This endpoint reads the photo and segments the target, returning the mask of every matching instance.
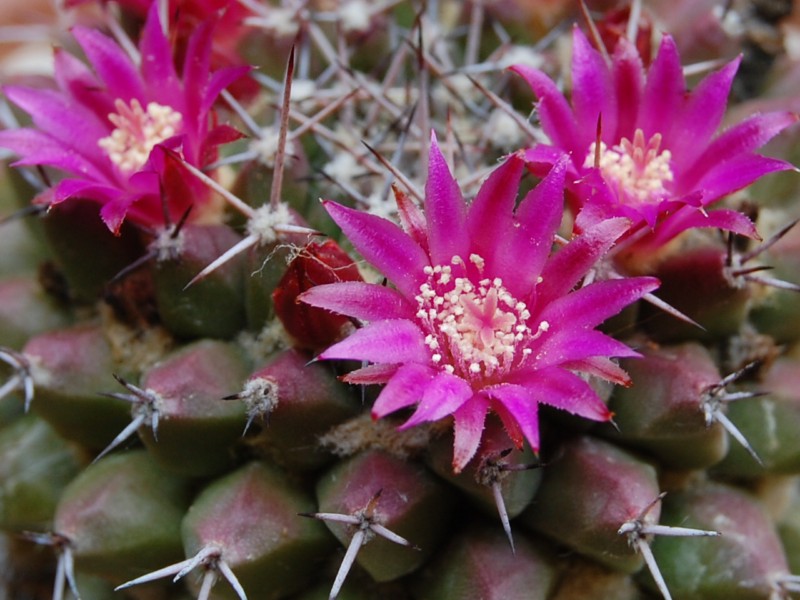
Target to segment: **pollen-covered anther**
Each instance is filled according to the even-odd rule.
[[[154,146],[179,133],[182,121],[182,115],[171,107],[152,102],[148,103],[146,109],[134,97],[129,105],[119,98],[115,102],[116,113],[108,114],[108,119],[116,127],[109,136],[98,140],[98,144],[108,155],[110,160],[124,173],[131,173],[139,170],[147,161]]]
[[[632,140],[622,138],[620,143],[610,148],[601,141],[598,154],[596,143],[592,143],[584,164],[584,168],[598,167],[606,181],[622,195],[632,202],[639,204],[650,204],[658,202],[669,193],[667,187],[673,181],[674,177],[670,164],[671,152],[666,149],[659,152],[662,136],[657,132],[646,141],[642,129],[637,129]],[[599,156],[599,164],[595,165],[596,156]]]
[[[543,322],[534,334],[527,323],[531,315],[525,303],[515,298],[505,287],[501,278],[485,278],[475,282],[466,276],[454,276],[453,269],[461,271],[467,269],[463,260],[456,256],[451,261],[451,265],[439,265],[424,268],[428,280],[419,287],[420,292],[415,298],[419,307],[417,314],[427,332],[425,343],[433,352],[431,359],[434,364],[441,364],[444,354],[451,358],[444,367],[449,372],[456,372],[467,379],[507,371],[529,355],[523,346],[549,328],[549,324]],[[471,264],[480,269],[484,264],[483,257],[473,254],[468,258]]]

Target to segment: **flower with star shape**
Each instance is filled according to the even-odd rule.
[[[572,86],[570,103],[549,77],[538,69],[519,64],[510,68],[528,82],[538,100],[537,109],[541,125],[551,143],[536,145],[525,152],[533,171],[547,170],[565,154],[570,157],[568,180],[571,200],[576,204],[578,230],[611,217],[624,216],[631,220],[631,233],[645,230],[648,243],[656,248],[691,227],[716,227],[757,238],[753,224],[743,214],[727,209],[706,210],[707,206],[750,184],[765,174],[792,168],[788,162],[755,154],[756,150],[798,119],[795,113],[781,111],[755,115],[719,133],[731,85],[741,60],[740,56],[704,78],[692,91],[688,91],[675,41],[665,33],[654,61],[645,69],[638,51],[627,39],[621,37],[612,56],[605,56],[596,50],[577,26],[573,31]]]
[[[360,282],[345,282],[316,286],[299,296],[303,302],[351,317],[364,326],[320,354],[319,359],[354,359],[372,363],[345,376],[350,383],[385,383],[371,411],[376,419],[414,406],[404,428],[452,417],[454,426],[454,471],[461,471],[477,452],[488,412],[498,414],[513,444],[520,448],[526,439],[535,450],[539,448],[538,405],[547,404],[599,422],[610,419],[611,414],[584,377],[592,375],[627,385],[628,377],[611,359],[638,355],[629,346],[595,329],[600,323],[657,287],[657,280],[648,277],[628,278],[590,283],[585,277],[628,227],[627,219],[617,218],[598,223],[553,253],[552,249],[563,208],[565,161],[557,163],[543,181],[516,206],[517,191],[525,165],[520,154],[511,155],[491,174],[469,206],[464,200],[434,139],[431,149],[424,204],[421,210],[399,193],[401,228],[387,220],[325,200],[325,208],[360,254],[386,276],[392,287]]]
[[[116,42],[94,29],[75,27],[72,32],[92,68],[60,48],[55,53],[55,90],[8,85],[3,90],[8,99],[31,115],[34,127],[0,131],[0,144],[19,155],[16,165],[49,166],[63,173],[54,187],[40,194],[36,201],[47,206],[75,198],[91,200],[101,205],[100,215],[110,230],[117,233],[126,219],[148,227],[164,225],[165,216],[176,222],[192,202],[201,209],[211,194],[158,149],[163,146],[179,151],[186,162],[201,168],[214,161],[218,145],[241,137],[232,127],[214,124],[213,106],[221,91],[248,71],[250,67],[228,67],[211,72],[209,61],[214,23],[210,21],[198,27],[188,43],[187,56],[180,77],[175,67],[171,45],[159,22],[157,3],[153,3],[141,34],[137,57],[130,57]]]

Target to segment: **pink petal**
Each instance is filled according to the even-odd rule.
[[[435,374],[434,370],[427,366],[415,363],[408,363],[399,367],[394,375],[388,382],[374,403],[372,410],[372,418],[381,418],[398,410],[417,404],[421,399],[426,388],[430,383]]]
[[[556,299],[546,306],[537,318],[548,322],[551,328],[576,330],[583,328],[593,328],[611,316],[616,315],[620,310],[658,287],[659,283],[657,279],[650,277],[636,277],[623,279],[598,281],[560,298]]]
[[[778,159],[751,154],[730,159],[717,166],[703,177],[696,186],[703,191],[703,205],[709,204],[729,194],[744,188],[763,176],[773,172],[796,169],[791,163]]]
[[[579,416],[596,421],[606,421],[612,416],[611,412],[588,383],[578,376],[566,370],[559,368],[550,368],[541,370],[521,373],[514,379],[516,388],[523,388],[531,396],[535,398],[535,402],[543,403]]]
[[[205,88],[201,105],[200,105],[198,114],[200,119],[204,119],[204,117],[209,112],[223,90],[236,81],[252,71],[252,67],[248,66],[240,66],[238,67],[230,67],[217,70],[211,76]]]
[[[663,222],[653,234],[643,239],[641,243],[636,245],[637,251],[646,252],[648,248],[656,248],[660,247],[684,231],[694,228],[717,228],[755,239],[760,238],[753,222],[743,214],[733,210],[725,209],[716,210],[705,213],[687,206],[677,212],[669,219]]]
[[[364,385],[385,384],[392,378],[399,369],[398,365],[384,365],[372,364],[352,371],[339,378],[346,383],[357,385]]]
[[[686,88],[679,53],[672,37],[665,34],[662,38],[658,53],[648,71],[643,97],[641,102],[638,123],[647,139],[657,133],[661,133],[666,139],[670,134],[675,116],[683,101]]]
[[[381,272],[408,298],[412,298],[419,293],[419,286],[425,281],[424,267],[430,265],[427,254],[407,235],[395,224],[385,219],[345,207],[332,201],[323,201],[324,207],[361,255]]]
[[[613,141],[612,136],[617,128],[617,103],[614,90],[611,84],[611,74],[602,56],[592,46],[581,30],[576,25],[573,29],[572,82],[572,105],[583,147],[588,147],[595,138],[598,116],[602,115],[603,140]]]
[[[577,372],[593,375],[619,385],[628,386],[632,383],[631,379],[627,373],[612,360],[606,357],[598,356],[594,357],[589,357],[579,360],[562,363],[562,368]]]
[[[401,429],[406,429],[424,422],[436,421],[452,414],[473,396],[473,391],[470,385],[463,379],[455,375],[450,374],[444,371],[440,371],[426,385],[418,406],[413,415],[402,425]]]
[[[201,114],[201,106],[205,101],[204,92],[209,80],[210,68],[210,60],[213,26],[212,22],[203,22],[194,32],[189,40],[185,61],[183,67],[183,84],[186,92],[187,112],[193,119],[203,119],[204,115]],[[202,125],[198,121],[196,126]]]
[[[494,242],[503,246],[501,251],[508,261],[515,261],[516,269],[510,264],[503,265],[516,276],[504,278],[504,283],[513,294],[519,298],[527,297],[536,285],[545,261],[551,250],[554,237],[562,218],[564,197],[564,178],[568,159],[565,157],[551,169],[550,173],[522,200],[515,215],[519,227],[512,228],[505,236]],[[524,261],[519,260],[524,256]]]
[[[538,177],[544,177],[551,170],[552,166],[561,160],[563,156],[568,156],[562,149],[544,144],[536,144],[534,147],[524,150],[524,158],[528,169]],[[572,161],[567,165],[569,180],[574,180],[578,178],[578,173]]]
[[[621,38],[616,46],[613,58],[612,73],[616,99],[618,104],[618,120],[615,132],[609,132],[614,140],[619,140],[623,137],[633,140],[644,84],[643,66],[637,48],[625,38]],[[603,130],[611,126],[603,116]]]
[[[80,59],[58,47],[54,52],[54,76],[59,88],[73,100],[75,104],[87,107],[100,121],[105,122],[108,114],[114,112],[113,98],[101,93],[97,93],[102,86],[95,76]]]
[[[128,102],[135,97],[141,101],[146,98],[142,81],[139,73],[128,56],[123,51],[113,40],[93,29],[82,27],[76,27],[71,31],[85,53],[95,71],[108,88],[108,92],[112,97],[121,99]]]
[[[488,401],[480,395],[475,395],[472,399],[463,404],[454,414],[454,445],[453,468],[455,473],[461,472],[474,456],[477,451],[482,437],[486,415],[489,407]]]
[[[75,148],[83,155],[89,157],[97,157],[104,156],[98,145],[98,140],[110,134],[110,128],[98,119],[95,114],[56,91],[13,86],[6,86],[3,91],[11,101],[31,115],[36,126],[42,131],[66,145]]]
[[[319,355],[319,359],[346,359],[365,360],[369,362],[395,364],[410,362],[428,362],[430,355],[428,348],[425,344],[422,333],[415,323],[402,319],[393,319],[382,321],[376,321],[358,330],[340,342],[336,343]]]
[[[425,199],[424,208],[427,224],[429,250],[432,263],[436,265],[450,264],[451,258],[455,256],[466,258],[468,243],[465,225],[466,213],[466,206],[457,183],[454,179],[436,141],[435,135],[432,134],[430,147],[428,177],[425,188]]]
[[[509,69],[524,78],[538,98],[537,111],[544,131],[555,146],[574,156],[582,155],[585,151],[585,145],[581,143],[584,136],[580,135],[575,117],[567,101],[551,79],[545,74],[537,69],[523,65],[514,65]]]
[[[664,143],[672,152],[675,170],[682,173],[706,147],[711,137],[718,128],[726,109],[728,96],[733,79],[742,57],[738,57],[719,70],[706,76],[690,94],[681,111],[676,117],[670,138]]]
[[[519,264],[517,257],[509,256],[498,242],[506,237],[512,225],[512,217],[524,166],[524,162],[518,154],[509,156],[498,168],[494,170],[483,184],[469,207],[467,218],[467,228],[471,242],[470,252],[484,257],[486,273],[495,273],[505,280],[518,271]]]
[[[553,254],[542,271],[542,281],[537,287],[537,296],[539,302],[548,303],[557,298],[563,296],[576,285],[585,274],[600,261],[620,236],[628,229],[630,222],[623,218],[616,218],[602,221],[574,239],[568,244]]]
[[[596,356],[617,357],[622,358],[639,357],[640,355],[624,343],[595,330],[581,331],[577,336],[573,329],[553,329],[542,336],[543,341],[534,352],[536,369],[560,365],[564,363]]]
[[[708,173],[718,168],[725,168],[727,161],[733,160],[756,150],[762,146],[787,127],[795,123],[798,119],[797,114],[786,112],[775,112],[762,115],[755,115],[733,127],[717,137],[691,167],[681,175],[680,182],[681,188],[685,190],[696,187],[698,179],[705,178]]]
[[[524,436],[535,452],[538,452],[540,443],[538,421],[538,401],[533,390],[522,385],[503,383],[485,389],[484,392],[496,401],[500,402],[517,423]]]
[[[393,186],[394,195],[398,210],[398,216],[403,229],[423,250],[428,251],[427,228],[426,219],[423,212],[406,193],[397,187]]]
[[[342,282],[315,286],[299,295],[298,300],[313,306],[329,310],[333,312],[350,316],[363,321],[372,321],[388,319],[410,319],[414,317],[415,307],[404,297],[394,289],[378,285],[361,282]]]
[[[89,178],[99,181],[106,179],[106,175],[92,162],[82,155],[74,148],[70,147],[39,130],[22,128],[0,131],[0,146],[11,150],[22,158],[12,165],[46,165],[53,166],[76,176]]]
[[[140,39],[140,50],[142,58],[141,69],[143,79],[147,82],[150,99],[163,105],[167,105],[177,109],[183,114],[185,108],[183,100],[184,94],[174,66],[173,52],[167,39],[164,34],[158,11],[158,2],[153,2],[150,6]]]

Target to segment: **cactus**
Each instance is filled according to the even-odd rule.
[[[733,2],[720,11],[706,3],[608,2],[268,0],[72,0],[57,8],[51,75],[31,77],[1,54],[0,147],[8,165],[0,181],[0,595],[9,598],[310,600],[315,598],[425,600],[740,599],[786,600],[800,596],[800,397],[798,228],[796,61],[791,52],[792,21],[777,4]]]

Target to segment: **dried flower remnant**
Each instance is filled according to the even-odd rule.
[[[32,116],[34,127],[0,131],[0,144],[21,156],[15,164],[53,167],[65,174],[52,190],[43,191],[34,201],[48,206],[75,198],[89,199],[101,204],[100,215],[109,229],[117,233],[126,219],[145,226],[163,226],[165,214],[175,222],[191,203],[202,210],[194,210],[194,217],[202,216],[205,201],[211,197],[205,188],[155,150],[163,146],[180,151],[185,161],[200,168],[214,161],[217,145],[237,139],[241,135],[229,126],[213,124],[213,105],[220,93],[250,68],[230,67],[211,72],[209,59],[214,23],[209,21],[198,27],[188,43],[187,54],[194,58],[185,63],[180,77],[174,66],[172,49],[159,21],[157,3],[153,3],[143,30],[138,50],[141,57],[130,57],[118,44],[98,31],[78,26],[71,32],[88,59],[91,69],[62,49],[55,52],[55,90],[6,85],[5,96]]]
[[[755,154],[756,150],[797,120],[797,114],[785,111],[757,114],[717,134],[725,112],[728,94],[741,59],[735,59],[703,79],[693,90],[688,92],[675,42],[668,34],[663,35],[657,55],[646,70],[637,48],[621,36],[608,63],[592,45],[578,28],[573,29],[572,85],[571,104],[543,71],[519,64],[512,67],[531,87],[538,100],[538,116],[551,144],[539,144],[526,151],[526,158],[535,172],[547,169],[565,154],[571,156],[568,179],[578,231],[607,218],[623,216],[631,220],[631,233],[647,234],[639,246],[656,248],[688,228],[715,227],[757,238],[754,226],[744,214],[725,209],[705,210],[708,206],[769,173],[793,168],[788,162]]]
[[[515,209],[516,196],[525,163],[519,154],[511,156],[491,174],[471,204],[467,207],[434,138],[431,149],[423,212],[408,201],[400,206],[405,232],[389,221],[326,201],[325,207],[359,252],[388,278],[395,288],[358,282],[337,283],[315,287],[300,296],[301,301],[367,322],[365,326],[319,355],[320,359],[353,359],[376,363],[345,376],[351,383],[386,383],[371,412],[376,419],[415,405],[416,409],[403,428],[453,416],[455,433],[453,467],[457,473],[476,455],[488,411],[497,412],[514,446],[521,447],[525,438],[535,450],[539,448],[537,407],[541,402],[599,422],[610,419],[611,413],[579,373],[595,375],[617,383],[627,383],[627,376],[610,358],[639,355],[628,346],[598,331],[594,327],[658,286],[654,278],[632,278],[590,283],[574,289],[628,226],[626,219],[613,219],[597,224],[553,254],[551,248],[562,213],[565,162],[559,162],[548,175]]]

